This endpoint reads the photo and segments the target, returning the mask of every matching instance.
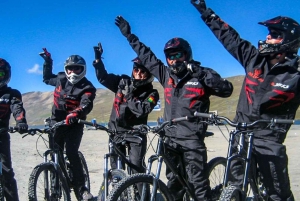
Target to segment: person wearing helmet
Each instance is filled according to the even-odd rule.
[[[111,73],[107,73],[101,58],[103,50],[100,42],[97,46],[94,47],[95,54],[95,58],[93,65],[95,68],[97,78],[101,84],[116,94],[113,104],[109,122],[108,125],[110,129],[119,132],[124,133],[121,138],[126,140],[129,144],[129,158],[131,162],[140,169],[140,172],[145,172],[144,158],[146,153],[147,139],[145,134],[136,135],[125,133],[140,125],[147,125],[148,116],[155,106],[159,99],[159,95],[157,90],[153,88],[153,83],[154,77],[149,72],[141,63],[140,59],[136,58],[132,60],[133,64],[133,68],[130,75],[116,75]],[[111,158],[112,169],[116,167],[116,163],[115,158]],[[125,145],[119,144],[119,148],[125,153]],[[119,138],[117,135],[113,140],[118,142]],[[137,170],[133,169],[134,174],[138,172]]]
[[[85,183],[82,165],[78,154],[78,150],[82,139],[84,125],[77,123],[78,119],[83,119],[84,121],[93,108],[93,102],[95,98],[96,89],[90,81],[85,77],[86,71],[86,62],[80,55],[72,55],[67,58],[64,64],[64,72],[60,72],[56,75],[52,73],[52,66],[53,62],[50,54],[45,47],[44,51],[40,54],[45,60],[43,67],[43,82],[47,84],[55,87],[54,94],[54,100],[52,110],[51,121],[50,125],[60,121],[65,120],[66,126],[59,127],[55,132],[57,133],[54,139],[55,143],[63,150],[65,144],[67,156],[70,162],[73,174],[73,179],[72,183],[75,187],[75,190],[82,195],[83,199],[91,199],[92,195],[83,183]]]
[[[164,120],[169,121],[175,118],[187,116],[192,117],[195,111],[199,112],[208,113],[210,104],[209,96],[214,95],[221,97],[229,97],[233,90],[232,84],[228,81],[220,77],[218,73],[209,68],[201,66],[199,62],[193,60],[192,51],[190,44],[185,39],[177,37],[171,39],[165,44],[164,49],[167,65],[166,67],[163,62],[159,60],[149,48],[139,41],[138,37],[131,33],[131,29],[129,24],[122,16],[117,16],[115,23],[119,28],[121,32],[127,39],[129,43],[140,59],[142,64],[155,76],[164,88],[165,96]],[[165,133],[167,137],[165,142],[175,149],[177,149],[183,156],[190,186],[194,189],[195,195],[199,200],[210,199],[213,195],[215,191],[211,192],[209,185],[208,175],[206,174],[207,164],[207,152],[204,139],[207,128],[207,124],[202,123],[202,118],[193,118],[188,121],[178,122],[176,126],[168,128]],[[167,168],[166,173],[168,180],[168,187],[174,196],[174,200],[182,200],[184,190],[174,174]],[[175,164],[177,159],[174,155]]]
[[[23,107],[22,96],[20,92],[7,86],[11,78],[11,67],[9,63],[4,59],[0,58],[0,155],[3,165],[2,172],[5,179],[4,188],[5,189],[4,194],[5,200],[10,201],[19,201],[18,194],[17,184],[14,176],[14,172],[12,166],[10,146],[10,136],[8,132],[9,126],[9,120],[12,112],[15,119],[18,132],[23,133],[27,131],[28,127],[26,119],[25,110]]]
[[[267,27],[269,32],[265,40],[258,43],[258,48],[252,45],[249,41],[242,39],[238,33],[229,25],[225,22],[211,9],[207,8],[204,0],[197,1],[191,0],[191,2],[201,14],[202,19],[232,56],[240,62],[246,73],[236,111],[235,121],[240,122],[246,122],[250,123],[260,119],[294,119],[298,107],[300,103],[300,87],[299,58],[297,54],[300,44],[300,26],[296,21],[288,17],[280,16],[258,23]],[[267,129],[265,125],[261,124],[254,133],[254,142],[253,155],[258,163],[268,195],[270,195],[271,200],[294,200],[290,185],[288,170],[288,158],[286,152],[286,148],[283,144],[287,133],[291,125],[285,124],[276,124],[275,129]],[[229,181],[234,185],[241,185],[243,176],[241,172],[243,167],[241,163],[234,161],[230,167],[232,175]]]

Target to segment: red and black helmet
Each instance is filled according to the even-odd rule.
[[[273,29],[281,33],[283,39],[280,43],[276,44],[267,44],[266,41],[262,41],[260,40],[258,45],[259,47],[259,53],[267,55],[267,54],[276,53],[288,52],[291,53],[297,53],[300,46],[300,28],[299,23],[294,20],[293,19],[288,17],[279,16],[268,20],[261,22],[258,23],[265,26],[269,29]]]
[[[0,71],[4,72],[4,78],[0,80],[0,88],[6,85],[7,85],[10,80],[11,76],[11,67],[9,63],[4,59],[0,58]]]
[[[191,61],[193,59],[191,46],[190,45],[187,41],[182,38],[180,38],[176,37],[171,39],[166,43],[164,47],[164,51],[165,55],[166,55],[171,52],[182,51],[186,54],[186,61]]]

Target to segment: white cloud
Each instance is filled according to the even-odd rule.
[[[35,64],[32,68],[27,70],[28,73],[37,74],[42,74],[43,73],[41,69],[40,71],[40,66],[37,64]]]

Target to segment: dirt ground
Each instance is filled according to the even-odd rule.
[[[15,133],[11,135],[11,148],[13,160],[13,165],[18,186],[20,201],[28,200],[27,193],[28,195],[28,183],[29,177],[34,167],[43,161],[41,156],[46,149],[45,145],[41,139],[37,140],[37,136],[28,136],[24,139],[20,134]],[[107,146],[108,138],[107,132],[90,130],[89,131],[85,131],[80,149],[86,159],[89,168],[91,184],[91,193],[96,196],[97,196],[99,189],[103,179],[103,161],[104,155],[108,150]],[[287,147],[287,151],[289,158],[289,172],[291,183],[291,187],[294,194],[295,200],[300,200],[300,192],[299,188],[300,182],[300,162],[299,158],[300,148],[299,144],[300,142],[300,126],[292,126],[286,139],[285,144]],[[205,142],[207,146],[209,159],[218,156],[222,156],[226,157],[227,149],[227,142],[217,127],[212,126],[207,130],[214,132],[214,136],[208,137]],[[154,150],[150,147],[147,153],[147,156],[151,155]],[[154,148],[156,146],[157,140],[155,138],[152,143]],[[222,130],[224,130],[225,135],[228,139],[228,134],[222,125]],[[72,196],[72,200],[76,200],[73,194]],[[152,139],[153,135],[148,136]],[[161,178],[165,181],[164,177]],[[148,144],[150,141],[148,138]]]

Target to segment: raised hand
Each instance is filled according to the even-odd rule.
[[[38,54],[47,62],[52,63],[52,61],[53,61],[51,57],[51,53],[48,52],[46,48],[42,48],[43,50],[44,51]]]
[[[207,11],[207,9],[206,5],[205,0],[191,0],[191,4],[201,13],[199,14],[203,14],[206,9]]]
[[[117,16],[115,20],[115,23],[119,28],[122,34],[123,34],[127,39],[128,37],[131,33],[131,28],[128,22],[121,16]]]
[[[103,52],[103,49],[101,44],[99,41],[98,46],[96,46],[92,47],[94,48],[95,58],[95,60],[99,60],[103,57],[101,57]]]

